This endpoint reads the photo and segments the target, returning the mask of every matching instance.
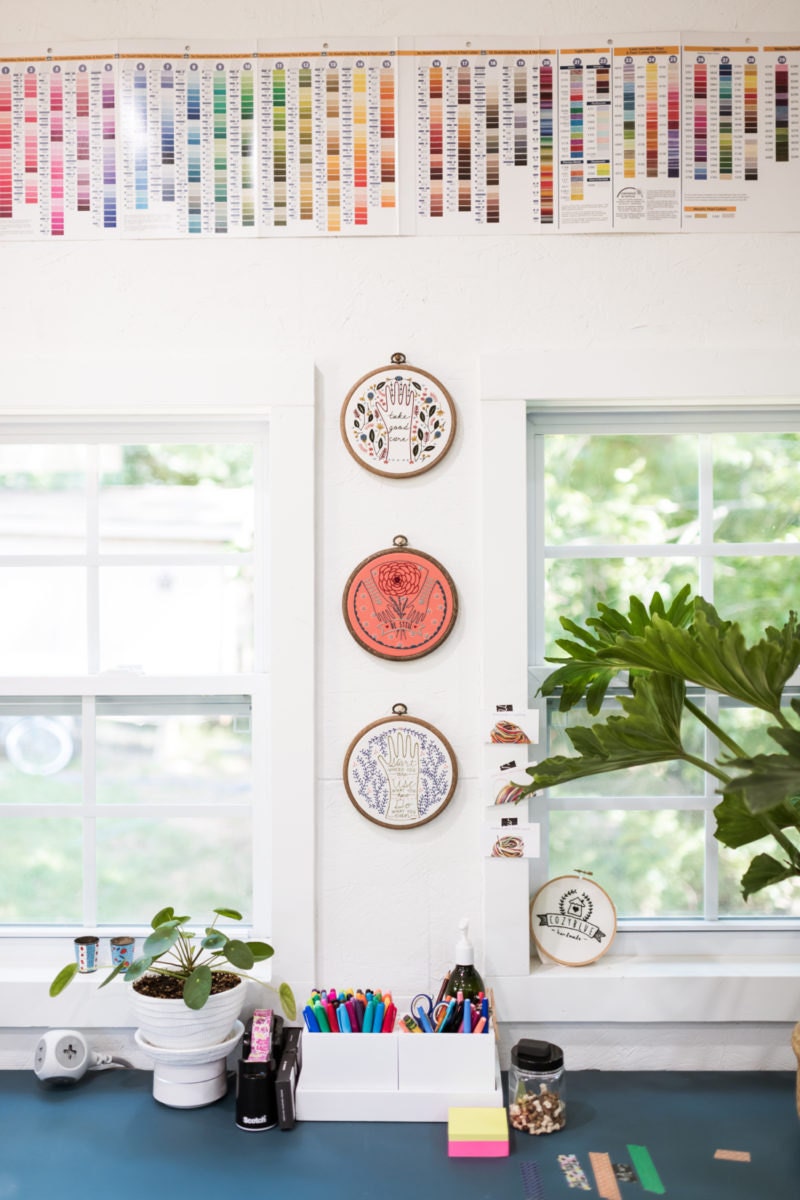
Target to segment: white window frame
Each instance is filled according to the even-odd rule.
[[[526,706],[528,693],[527,446],[527,409],[570,409],[599,421],[609,409],[692,411],[701,399],[702,407],[726,411],[756,406],[798,416],[800,401],[791,362],[771,359],[767,352],[687,349],[666,359],[653,351],[604,346],[599,359],[549,347],[546,355],[487,356],[481,363],[482,564],[484,581],[482,707],[500,701]],[[796,922],[770,932],[728,929],[723,933],[688,928],[661,932],[632,928],[617,936],[610,951],[592,967],[580,972],[532,958],[528,906],[537,882],[538,860],[502,861],[484,860],[484,962],[506,1021],[531,1020],[531,1013],[557,1013],[563,1021],[796,1021],[796,990],[800,976]]]
[[[274,943],[277,955],[262,971],[267,979],[274,963],[275,978],[288,980],[299,995],[312,985],[315,968],[315,629],[315,376],[313,362],[288,358],[268,365],[265,400],[223,405],[216,397],[225,394],[212,370],[191,401],[174,403],[157,396],[124,409],[125,400],[90,406],[83,402],[16,406],[11,402],[0,403],[0,426],[34,440],[55,426],[72,428],[78,438],[81,423],[91,419],[96,432],[146,424],[165,438],[178,428],[182,439],[191,440],[192,428],[202,437],[225,423],[230,439],[237,429],[268,428],[268,494],[259,517],[266,529],[271,562],[266,573],[268,663],[261,650],[261,662],[270,672],[255,673],[243,689],[242,676],[126,679],[126,690],[147,696],[185,691],[194,694],[246,691],[253,696],[253,730],[267,729],[267,738],[253,736],[254,782],[265,796],[253,809],[253,933]],[[27,1026],[77,1023],[87,1027],[129,1024],[126,995],[114,985],[97,993],[97,975],[78,979],[56,1002],[47,997],[47,983],[72,954],[72,933],[0,929],[0,1026]],[[70,695],[70,679],[8,678],[3,681],[4,694],[38,695],[46,682],[47,690]],[[112,674],[79,681],[88,694],[108,695]],[[302,829],[303,855],[288,851],[295,842]]]
[[[738,545],[714,541],[711,515],[713,502],[710,436],[723,430],[721,416],[699,405],[696,410],[671,415],[663,411],[607,410],[602,415],[529,407],[526,426],[528,447],[528,512],[537,514],[528,529],[529,597],[529,621],[528,634],[530,690],[536,692],[555,668],[545,661],[545,576],[541,568],[547,559],[635,557],[696,560],[699,592],[714,603],[714,558],[733,555],[772,555],[798,557],[796,543],[745,543]],[[677,423],[680,433],[699,435],[699,480],[701,529],[697,542],[648,545],[601,544],[546,548],[544,526],[544,438],[550,433],[604,435],[618,430],[633,434],[654,435],[674,432]],[[800,931],[800,918],[742,916],[718,918],[718,877],[720,844],[713,835],[717,826],[712,810],[719,801],[716,782],[707,773],[692,796],[625,798],[570,798],[568,788],[559,788],[532,805],[536,819],[541,820],[543,855],[534,872],[536,886],[546,880],[548,816],[554,811],[601,811],[612,807],[640,811],[668,808],[704,813],[704,911],[700,916],[682,921],[678,919],[620,918],[619,929],[630,932],[702,932],[728,934],[732,931]],[[736,431],[800,432],[800,409],[771,411],[761,406],[724,417]],[[700,690],[699,694],[711,720],[718,720],[719,696]],[[531,703],[538,709],[543,741],[547,724],[547,702],[542,698]],[[788,687],[798,689],[800,672],[796,672]],[[705,757],[715,758],[717,749],[714,743]]]

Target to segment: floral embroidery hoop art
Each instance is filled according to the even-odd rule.
[[[586,876],[592,873],[581,871],[575,874],[556,877],[544,884],[533,897],[530,908],[531,933],[535,944],[543,958],[568,966],[583,966],[596,961],[606,953],[615,937],[617,922],[616,909],[610,897],[601,886]]]
[[[394,353],[391,358],[391,363],[366,374],[352,387],[343,404],[340,421],[341,435],[348,450],[360,465],[379,475],[396,478],[409,478],[429,470],[441,460],[450,448],[456,431],[456,411],[451,397],[441,382],[427,372],[407,364],[404,353]]]
[[[360,645],[377,656],[394,660],[416,659],[430,653],[442,643],[451,631],[458,612],[458,602],[455,584],[446,569],[432,556],[410,548],[405,535],[396,535],[392,548],[382,550],[363,560],[352,572],[345,586],[342,603],[344,619],[351,634]]]
[[[351,742],[344,759],[343,778],[347,794],[357,810],[370,821],[391,829],[409,829],[428,823],[442,812],[451,799],[457,783],[457,763],[449,742],[439,731],[425,721],[408,716],[406,705],[399,703],[393,706],[393,716],[376,721],[365,727]]]

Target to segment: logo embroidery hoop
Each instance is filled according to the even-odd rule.
[[[586,877],[586,873],[556,877],[549,881],[536,893],[531,902],[531,933],[536,946],[544,958],[569,966],[589,965],[608,951],[616,932],[616,908],[603,887]]]

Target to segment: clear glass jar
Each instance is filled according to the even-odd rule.
[[[512,1126],[519,1131],[537,1135],[562,1130],[566,1123],[566,1093],[563,1052],[560,1047],[548,1042],[523,1039],[512,1048],[509,1075],[509,1116]]]

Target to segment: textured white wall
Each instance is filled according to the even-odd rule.
[[[409,992],[434,980],[450,965],[458,917],[470,915],[481,955],[478,756],[481,582],[477,552],[479,455],[477,407],[479,355],[523,351],[535,362],[561,355],[564,372],[575,362],[612,381],[628,347],[651,351],[654,381],[662,362],[692,345],[727,349],[745,344],[774,353],[775,362],[797,357],[799,347],[800,241],[796,235],[593,236],[187,242],[0,244],[0,356],[3,396],[95,396],[101,367],[110,364],[127,396],[133,381],[151,398],[161,395],[160,369],[181,367],[185,384],[180,397],[203,396],[210,367],[228,366],[231,399],[269,394],[269,361],[287,352],[308,354],[318,365],[322,391],[319,444],[319,601],[318,970],[320,983],[376,985]],[[689,0],[652,6],[618,0],[582,4],[569,0],[445,0],[280,1],[207,0],[0,0],[0,39],[4,43],[133,37],[310,36],[362,34],[611,34],[689,30],[798,32],[797,0],[776,0],[767,7],[745,0]],[[340,444],[339,407],[353,381],[397,350],[447,383],[458,405],[460,428],[454,449],[437,471],[402,484],[381,481],[358,468]],[[447,565],[459,589],[460,615],[454,634],[434,656],[400,666],[366,655],[351,640],[340,617],[341,590],[353,565],[400,533]],[[341,758],[354,733],[398,702],[442,729],[454,745],[462,777],[456,797],[441,818],[417,830],[391,834],[358,816],[341,785]]]

